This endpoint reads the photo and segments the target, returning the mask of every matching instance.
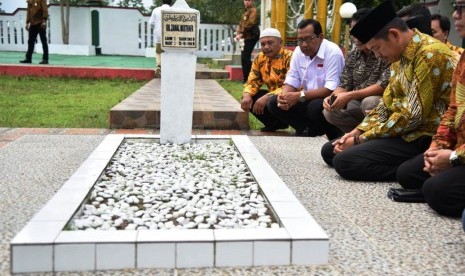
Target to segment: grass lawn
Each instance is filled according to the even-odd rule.
[[[242,95],[243,88],[243,84],[242,83],[238,81],[222,80],[218,80],[219,84],[227,91],[240,103]],[[263,125],[255,116],[250,113],[249,114],[249,121],[250,129],[253,130],[258,130],[263,127]]]
[[[53,77],[49,78],[24,76],[18,77],[1,75],[0,81],[0,127],[31,127],[54,128],[108,128],[108,122],[109,110],[145,84],[145,81],[140,81],[120,79],[109,80],[103,79],[97,80]],[[219,80],[219,82],[239,103],[242,95],[243,84],[239,82],[226,80]],[[250,113],[250,129],[256,130],[264,126]]]
[[[139,81],[119,79],[111,80],[98,80],[63,78],[19,77],[10,76],[0,76],[0,121],[0,127],[33,127],[56,128],[107,128],[109,110],[114,106],[145,84],[145,81]]]

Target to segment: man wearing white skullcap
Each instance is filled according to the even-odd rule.
[[[283,129],[288,127],[287,123],[282,122],[268,112],[266,107],[270,96],[281,92],[284,81],[289,68],[292,55],[292,51],[286,49],[282,47],[282,41],[280,32],[276,29],[272,28],[267,28],[262,31],[260,37],[261,53],[253,60],[251,71],[245,84],[241,104],[241,108],[246,111],[250,111],[259,120],[264,124],[262,131],[275,131],[279,129]],[[263,84],[267,86],[268,90],[260,89]]]

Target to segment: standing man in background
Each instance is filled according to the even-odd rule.
[[[162,0],[162,5],[156,8],[152,11],[151,17],[149,21],[149,24],[154,27],[154,39],[156,55],[155,54],[156,62],[157,67],[156,65],[155,74],[160,76],[161,72],[161,53],[163,52],[161,48],[162,35],[162,24],[161,11],[167,9],[169,9],[172,1],[170,0]]]
[[[250,72],[252,63],[251,60],[251,55],[255,46],[259,39],[260,34],[259,25],[259,16],[257,11],[254,5],[254,0],[244,0],[245,12],[244,12],[237,28],[237,32],[236,39],[241,46],[241,58],[243,77],[243,82],[246,83]]]
[[[48,9],[46,0],[28,0],[27,3],[26,29],[29,33],[28,40],[28,49],[26,55],[26,59],[19,62],[28,64],[32,62],[32,55],[34,50],[36,39],[39,34],[43,49],[43,60],[38,64],[48,64],[48,47],[46,35],[46,28],[48,16]]]

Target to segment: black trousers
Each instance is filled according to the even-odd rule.
[[[269,92],[268,90],[260,89],[252,98],[253,104],[252,102],[252,107],[250,111],[260,122],[262,122],[265,127],[278,127],[282,128],[282,126],[286,124],[285,123],[281,121],[270,113],[267,107],[265,107],[264,112],[263,114],[257,114],[253,112],[253,107],[258,99],[265,95]]]
[[[400,137],[373,139],[361,144],[354,146],[337,154],[333,153],[332,141],[328,142],[322,147],[321,154],[323,159],[328,165],[333,166],[338,174],[342,177],[349,180],[364,181],[395,181],[397,168],[404,162],[417,155],[424,152],[429,146],[431,141],[431,136],[423,136],[412,142],[407,142]]]
[[[308,136],[312,137],[319,136],[326,134],[330,140],[341,136],[342,132],[336,127],[327,122],[322,112],[323,110],[323,99],[319,98],[303,102],[299,102],[294,106],[288,110],[283,110],[277,106],[277,96],[271,96],[267,105],[269,112],[282,121],[293,127],[298,133],[304,133]]]
[[[242,51],[241,52],[241,60],[243,76],[244,84],[247,80],[249,74],[251,70],[252,61],[251,60],[251,55],[255,46],[258,41],[258,35],[256,38],[250,39],[245,39],[244,42],[244,47]]]
[[[48,46],[46,36],[46,30],[45,28],[41,28],[41,24],[37,24],[39,25],[31,25],[29,29],[28,45],[28,49],[26,55],[26,59],[31,61],[37,37],[39,34],[43,49],[43,60],[48,61],[49,58],[48,53]]]
[[[409,189],[421,189],[429,206],[438,213],[445,216],[460,217],[465,208],[465,166],[459,166],[448,169],[433,176],[423,171],[424,163],[423,154],[420,154],[415,157],[401,164],[397,171],[397,179],[402,187]]]

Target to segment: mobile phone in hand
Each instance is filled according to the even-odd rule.
[[[333,94],[333,95],[330,96],[329,103],[330,106],[334,103],[337,97],[337,96]]]

